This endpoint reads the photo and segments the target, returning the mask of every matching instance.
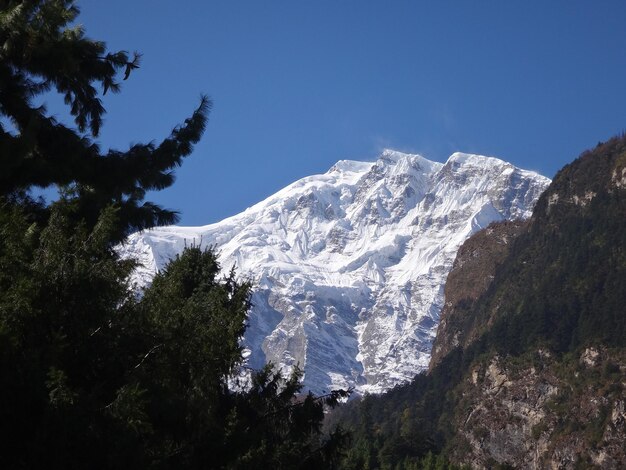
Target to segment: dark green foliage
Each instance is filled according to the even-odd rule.
[[[53,208],[47,225],[43,227],[28,223],[18,208],[5,205],[0,208],[3,235],[0,262],[4,267],[0,284],[0,350],[2,382],[4,386],[0,388],[1,418],[0,432],[2,441],[8,444],[0,458],[5,469],[17,466],[34,467],[55,464],[55,457],[75,454],[77,463],[83,461],[81,453],[89,451],[102,456],[109,443],[106,438],[98,439],[98,434],[107,435],[110,423],[104,410],[118,387],[122,386],[134,352],[120,348],[133,302],[125,282],[133,263],[119,261],[109,245],[108,226],[113,211],[104,211],[92,231],[68,222],[68,207],[60,204]]]
[[[228,462],[228,467],[246,469],[250,468],[303,469],[335,468],[346,441],[347,437],[340,429],[336,429],[326,437],[321,438],[321,428],[325,408],[337,406],[339,399],[347,398],[348,393],[343,391],[332,392],[326,396],[316,397],[310,393],[300,397],[302,372],[296,368],[288,380],[284,380],[280,373],[275,372],[270,364],[263,370],[253,376],[252,387],[246,392],[230,395],[230,412],[227,418],[226,435],[229,448],[228,455],[237,456],[233,461]]]
[[[452,400],[448,393],[457,384],[465,370],[464,358],[460,355],[452,354],[443,359],[441,365],[428,376],[424,374],[417,375],[411,383],[397,387],[381,396],[367,396],[353,401],[347,405],[334,411],[331,418],[331,424],[339,423],[353,434],[352,444],[343,463],[343,468],[349,469],[366,468],[376,469],[395,468],[432,468],[420,466],[429,455],[448,465],[446,460],[439,454],[452,433],[450,416]]]
[[[174,183],[172,169],[180,165],[204,131],[210,103],[204,96],[196,112],[159,144],[136,144],[124,152],[111,150],[104,154],[90,137],[98,135],[105,111],[97,90],[119,92],[120,86],[116,76],[123,71],[126,80],[131,70],[138,68],[139,54],[130,59],[126,52],[108,52],[104,43],[86,38],[81,27],[68,27],[76,18],[78,10],[70,0],[40,1],[0,1],[0,195],[11,197],[23,194],[34,187],[57,186],[80,207],[75,216],[92,225],[98,220],[100,211],[113,204],[117,211],[115,242],[120,242],[129,231],[176,222],[176,214],[149,202],[143,202],[146,191],[163,189]],[[37,98],[51,89],[63,95],[79,130],[67,127],[47,114],[45,107],[37,104]]]
[[[168,265],[138,302],[130,292],[125,280],[134,263],[121,261],[108,246],[106,212],[97,226],[103,233],[85,231],[70,225],[56,207],[30,262],[11,272],[11,280],[4,279],[0,298],[2,382],[5,386],[0,389],[0,438],[9,445],[0,457],[2,467],[105,467],[118,468],[120,462],[141,467],[150,465],[162,468],[284,468],[330,468],[344,437],[340,431],[322,441],[320,431],[324,406],[334,406],[345,394],[341,392],[318,398],[308,395],[298,400],[301,374],[296,370],[288,381],[269,367],[253,376],[251,389],[235,393],[228,391],[228,379],[243,361],[239,344],[249,304],[250,285],[238,283],[232,275],[222,281],[217,278],[219,269],[213,252],[190,248]],[[17,231],[14,238],[25,240],[16,252],[28,251],[29,238]],[[20,265],[20,259],[8,254],[0,258]],[[4,223],[5,235],[11,231]],[[19,226],[20,217],[12,219]]]
[[[301,396],[300,371],[286,379],[270,367],[251,375],[252,387],[233,393],[228,382],[242,365],[241,339],[250,302],[250,284],[237,282],[234,272],[222,280],[214,251],[191,247],[171,263],[140,296],[130,290],[129,277],[136,265],[133,260],[121,260],[114,248],[129,231],[175,221],[175,214],[143,200],[147,190],[162,189],[173,183],[172,169],[179,165],[203,132],[209,107],[206,97],[191,117],[160,144],[135,145],[125,152],[102,153],[90,138],[98,133],[104,112],[96,87],[118,92],[117,73],[127,75],[138,66],[137,54],[132,61],[125,52],[107,53],[104,43],[87,39],[80,28],[67,28],[79,12],[71,1],[0,2],[0,385],[0,468],[333,468],[346,436],[339,430],[323,438],[320,430],[325,408],[336,405],[348,393],[339,391],[324,397]],[[74,130],[57,122],[34,100],[48,89],[63,94],[78,128]],[[33,187],[59,186],[59,200],[48,205],[29,196]]]
[[[613,178],[623,168],[626,157],[626,138],[615,138],[583,156],[559,172],[551,186],[539,200],[530,229],[516,240],[508,260],[503,264],[491,289],[478,310],[478,315],[496,310],[500,312],[495,326],[488,335],[487,343],[494,344],[500,352],[518,354],[539,343],[544,343],[556,352],[563,353],[597,341],[610,347],[626,345],[626,323],[624,319],[626,300],[626,292],[623,288],[626,280],[626,210],[625,191],[614,183]],[[560,202],[549,204],[551,198]],[[589,201],[584,200],[585,195],[591,196]]]

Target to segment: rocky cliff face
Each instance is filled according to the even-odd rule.
[[[495,222],[471,237],[459,248],[452,268],[447,278],[444,291],[445,300],[433,346],[429,369],[431,370],[455,347],[467,347],[489,328],[490,321],[480,322],[471,312],[477,301],[485,294],[494,279],[497,269],[505,260],[509,253],[512,240],[528,227],[528,222],[524,220]]]
[[[203,227],[163,227],[131,236],[121,250],[125,256],[138,257],[144,265],[137,273],[138,284],[144,284],[187,244],[215,245],[225,271],[235,266],[241,276],[251,278],[256,289],[244,343],[250,351],[249,366],[259,368],[268,361],[285,368],[298,364],[305,370],[304,385],[318,394],[333,388],[355,387],[360,392],[380,392],[406,381],[427,367],[443,300],[443,284],[459,247],[467,237],[493,221],[526,218],[550,180],[519,168],[494,158],[456,153],[444,164],[430,161],[420,156],[385,150],[376,162],[340,161],[326,173],[302,179],[242,213],[218,223]]]
[[[587,468],[620,469],[626,461],[626,399],[622,391],[626,388],[626,351],[589,347],[577,356],[558,359],[545,350],[537,350],[527,356],[528,362],[495,356],[475,366],[461,385],[463,391],[455,421],[457,432],[449,444],[451,459],[477,468],[490,468],[498,464],[516,468],[551,469]]]

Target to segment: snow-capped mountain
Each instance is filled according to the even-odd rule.
[[[187,244],[215,245],[225,272],[235,265],[240,275],[251,279],[256,287],[245,342],[250,351],[250,367],[259,368],[268,361],[286,368],[298,363],[305,371],[305,386],[315,392],[354,385],[358,392],[381,392],[409,379],[427,367],[443,300],[443,286],[458,249],[468,236],[495,220],[526,218],[550,180],[536,173],[522,170],[493,157],[454,153],[445,164],[430,161],[420,156],[385,150],[376,162],[340,161],[324,174],[303,178],[243,212],[214,224],[201,227],[163,227],[132,235],[121,249],[124,256],[138,256],[144,266],[135,274],[140,284],[144,284]]]

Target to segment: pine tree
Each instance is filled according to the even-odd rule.
[[[203,133],[211,101],[203,96],[196,112],[159,144],[136,144],[125,152],[113,150],[103,153],[92,138],[98,135],[105,110],[100,97],[109,92],[120,92],[119,76],[123,73],[124,81],[139,65],[140,54],[135,53],[132,58],[126,51],[109,52],[103,42],[87,38],[81,26],[70,27],[78,15],[78,9],[71,0],[33,1],[0,1],[0,197],[11,200],[22,197],[33,187],[59,186],[67,198],[76,199],[77,216],[93,226],[104,207],[113,206],[117,212],[117,235],[112,242],[118,242],[131,231],[157,225],[175,223],[177,214],[149,202],[143,202],[146,191],[163,189],[174,183],[172,169],[180,165]],[[51,117],[43,106],[36,104],[37,98],[51,89],[62,95],[74,119],[77,129],[70,128]]]
[[[109,151],[103,154],[93,140],[99,131],[104,113],[101,96],[120,89],[119,77],[127,78],[139,65],[139,55],[107,51],[104,43],[88,39],[80,27],[69,27],[79,12],[71,0],[0,1],[0,385],[0,468],[333,468],[345,436],[340,431],[322,439],[321,428],[324,407],[336,405],[346,392],[334,392],[325,397],[302,396],[299,371],[286,378],[270,366],[252,375],[252,388],[232,392],[228,382],[243,361],[240,343],[250,303],[250,284],[238,282],[234,272],[222,279],[214,251],[191,247],[169,265],[140,296],[131,290],[128,279],[136,266],[135,260],[121,260],[114,247],[131,231],[177,220],[175,213],[143,200],[147,190],[167,188],[173,181],[173,172],[203,133],[210,104],[205,97],[190,118],[159,145],[134,145],[127,152]],[[56,121],[34,102],[46,91],[61,92],[75,120],[75,130]],[[59,187],[59,199],[48,205],[29,196],[32,188]]]

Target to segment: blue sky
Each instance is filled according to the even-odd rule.
[[[137,50],[143,54],[142,67],[127,80],[120,95],[106,95],[104,103],[108,113],[99,141],[103,147],[127,148],[130,143],[159,140],[192,112],[203,92],[212,98],[214,105],[204,138],[177,172],[177,182],[170,189],[150,195],[150,199],[181,212],[181,225],[206,225],[238,212],[301,177],[324,172],[339,159],[373,160],[383,147],[420,153],[433,160],[444,161],[454,150],[492,155],[550,176],[582,151],[626,129],[626,3],[622,1],[306,1],[96,1],[78,1],[87,35],[106,42],[110,50]],[[58,104],[53,100],[48,103],[52,111]]]

